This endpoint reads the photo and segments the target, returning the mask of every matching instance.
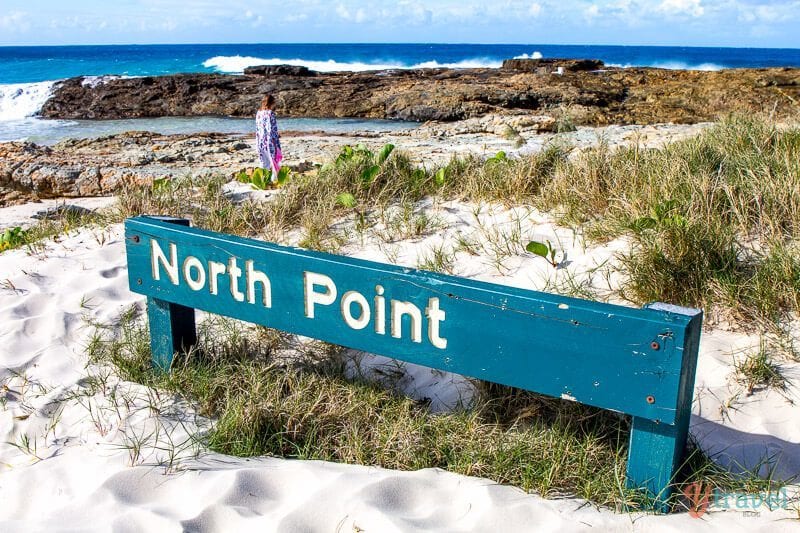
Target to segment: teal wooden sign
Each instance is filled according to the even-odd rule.
[[[605,304],[278,245],[188,227],[185,220],[139,217],[125,221],[130,290],[147,296],[153,363],[168,371],[174,354],[196,343],[194,308],[393,358],[624,413],[633,416],[627,475],[629,485],[645,488],[664,501],[687,439],[702,312],[657,303],[642,310]]]

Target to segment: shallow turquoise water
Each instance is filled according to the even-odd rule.
[[[33,117],[0,123],[0,142],[21,140],[50,145],[68,138],[94,138],[129,131],[148,131],[166,134],[176,134],[206,132],[237,133],[255,133],[254,119],[219,117],[172,117],[114,120],[47,120]],[[279,118],[280,131],[323,131],[333,133],[346,133],[356,131],[394,131],[416,127],[418,123],[382,120],[350,119],[341,119]]]

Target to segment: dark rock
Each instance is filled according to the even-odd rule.
[[[264,93],[275,93],[280,117],[346,117],[399,119],[413,121],[451,121],[478,117],[493,113],[550,113],[559,108],[583,107],[576,124],[604,125],[608,124],[683,123],[709,121],[732,112],[770,111],[778,118],[792,115],[800,98],[800,69],[735,69],[710,72],[641,68],[606,68],[597,60],[517,59],[507,60],[501,69],[424,69],[302,74],[304,67],[264,66],[264,75],[187,74],[161,77],[109,79],[93,86],[82,84],[83,78],[68,79],[56,86],[41,112],[44,117],[66,119],[112,119],[144,117],[222,115],[252,118]],[[564,76],[552,75],[561,66]]]
[[[84,207],[70,204],[66,204],[47,208],[49,209],[42,210],[33,215],[32,218],[39,220],[53,220],[62,219],[68,216],[83,216],[92,213],[93,211]]]
[[[244,68],[244,75],[251,75],[272,76],[274,75],[307,77],[316,76],[317,72],[311,70],[305,66],[291,65],[262,65]]]
[[[528,72],[539,72],[542,68],[546,72],[552,72],[561,67],[564,71],[569,72],[591,71],[602,69],[604,65],[603,61],[594,59],[563,59],[551,58],[543,59],[530,58],[528,59],[510,59],[504,60],[501,68],[505,70],[510,70]]]

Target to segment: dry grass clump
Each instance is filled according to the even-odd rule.
[[[567,165],[562,165],[554,178],[542,192],[542,198],[549,207],[562,209],[571,220],[589,221],[603,218],[602,229],[616,233],[644,217],[651,217],[657,205],[672,201],[678,214],[698,222],[720,222],[746,237],[776,238],[800,234],[800,133],[800,129],[779,129],[765,120],[756,118],[731,117],[697,136],[670,144],[658,149],[645,149],[635,146],[613,150],[603,144],[581,153]]]
[[[736,313],[737,318],[773,321],[787,311],[797,311],[800,286],[800,192],[800,129],[779,129],[758,118],[731,117],[698,136],[655,149],[643,150],[637,146],[612,150],[603,145],[583,152],[567,164],[560,164],[553,179],[543,188],[537,201],[546,208],[558,210],[572,223],[585,224],[590,235],[596,238],[608,238],[627,233],[633,237],[633,250],[622,259],[629,281],[624,294],[636,302],[658,300]]]
[[[108,209],[98,210],[84,210],[65,207],[61,209],[56,209],[51,213],[43,216],[37,222],[26,228],[18,227],[8,228],[0,233],[0,252],[17,248],[27,247],[29,251],[36,251],[41,249],[45,240],[58,237],[81,228],[102,226],[115,222],[118,218],[114,212]]]
[[[141,215],[152,215],[182,217],[190,218],[195,226],[214,231],[244,235],[256,235],[262,231],[267,213],[266,206],[251,202],[238,204],[224,194],[222,188],[228,180],[221,176],[200,180],[189,177],[171,180],[157,180],[152,186],[134,186],[123,188],[118,195],[118,209],[120,219]]]
[[[756,390],[770,388],[782,391],[786,389],[786,380],[781,371],[781,367],[777,362],[778,357],[786,357],[786,347],[772,339],[762,336],[756,349],[746,351],[735,360],[735,376],[738,382],[746,387],[748,395],[753,394]]]

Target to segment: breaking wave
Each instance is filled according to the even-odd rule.
[[[543,58],[543,54],[539,51],[535,51],[531,54],[522,54],[514,57],[513,59],[541,59]]]
[[[242,73],[246,67],[264,65],[278,65],[282,64],[304,66],[312,70],[320,72],[384,70],[391,69],[436,68],[496,68],[501,66],[502,62],[494,60],[478,58],[449,63],[441,63],[434,60],[412,64],[405,64],[398,62],[368,63],[362,62],[341,62],[332,60],[322,61],[301,59],[265,58],[235,55],[237,56],[216,56],[204,61],[203,66],[224,73]]]
[[[0,121],[6,121],[21,120],[35,115],[51,95],[55,81],[45,81],[45,82],[14,84],[0,84]]]
[[[649,67],[676,70],[716,71],[726,68],[725,66],[714,63],[705,63],[693,64],[680,61],[654,61],[652,62],[617,64],[610,63],[608,66],[625,68],[640,67]]]

